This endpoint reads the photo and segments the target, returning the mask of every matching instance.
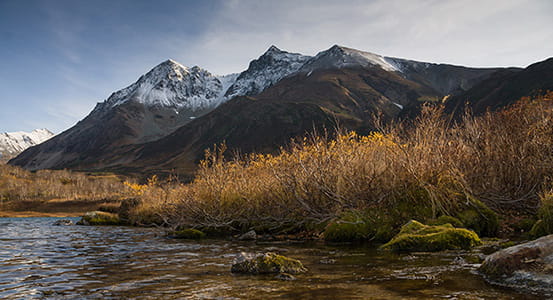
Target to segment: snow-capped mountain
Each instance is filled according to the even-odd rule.
[[[226,98],[230,99],[236,96],[240,96],[245,95],[250,96],[258,94],[267,88],[278,82],[281,79],[298,71],[311,57],[296,53],[291,53],[281,50],[273,45],[261,56],[257,59],[250,62],[248,69],[241,73],[236,80],[225,93]]]
[[[169,59],[156,66],[150,71],[138,79],[138,81],[128,87],[114,93],[106,100],[107,107],[114,107],[122,104],[128,101],[134,101],[150,107],[154,106],[177,109],[199,110],[218,106],[224,97],[224,93],[236,75],[233,74],[219,77],[213,75],[209,72],[197,66],[190,68],[184,66],[173,60]]]
[[[112,94],[104,101],[98,104],[90,114],[74,126],[39,146],[29,148],[9,162],[30,169],[58,168],[97,169],[122,165],[140,173],[144,169],[134,170],[139,165],[143,168],[156,161],[152,166],[182,166],[189,171],[194,169],[193,165],[203,154],[203,149],[225,141],[239,149],[270,148],[329,120],[327,114],[343,116],[345,124],[361,124],[374,113],[384,113],[391,119],[415,109],[420,103],[419,99],[434,99],[469,88],[498,69],[483,69],[419,62],[389,57],[336,45],[313,57],[284,51],[272,46],[258,58],[251,61],[247,69],[239,74],[217,76],[197,66],[187,67],[173,60],[164,61],[139,78],[135,83]],[[247,99],[233,99],[238,96],[247,96],[260,101],[242,101]]]
[[[47,129],[37,129],[30,132],[25,132],[21,131],[8,133],[0,133],[0,158],[12,156],[16,155],[21,152],[30,147],[42,143],[50,138],[55,135]]]
[[[391,61],[380,55],[336,45],[333,45],[330,49],[320,52],[304,64],[301,68],[300,72],[310,72],[314,70],[323,69],[340,68],[362,66],[360,67],[377,66],[387,71],[400,71],[400,69]]]

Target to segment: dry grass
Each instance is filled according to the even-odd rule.
[[[133,195],[134,191],[120,177],[108,174],[90,175],[62,170],[55,171],[49,170],[43,170],[33,173],[20,168],[8,165],[0,165],[0,210],[7,211],[35,211],[53,214],[60,212],[77,214],[89,209],[93,209],[103,205],[113,205],[123,198]]]
[[[153,214],[172,226],[190,226],[239,230],[254,227],[270,231],[286,227],[305,228],[310,224],[323,223],[350,209],[373,209],[384,213],[398,208],[430,207],[433,216],[448,215],[478,198],[496,211],[511,210],[524,210],[535,212],[544,183],[553,170],[553,93],[534,99],[525,99],[503,111],[475,117],[469,113],[460,121],[454,124],[439,106],[431,105],[425,107],[420,117],[409,124],[394,124],[368,136],[360,136],[353,132],[340,134],[334,139],[316,136],[293,145],[278,155],[253,154],[229,161],[223,159],[224,145],[207,152],[194,181],[187,185],[174,183],[169,187],[153,187],[146,189],[142,195],[143,203],[135,213],[135,218]]]

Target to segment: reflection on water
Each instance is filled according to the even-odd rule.
[[[474,271],[475,265],[468,263],[472,254],[463,252],[398,254],[377,251],[366,246],[344,246],[317,244],[232,242],[217,240],[195,242],[166,239],[158,229],[118,227],[51,226],[57,218],[0,218],[0,299],[119,299],[123,298],[144,299],[260,299],[281,298],[306,299],[541,299],[537,296],[525,295],[487,285]],[[240,252],[274,251],[299,259],[309,268],[309,274],[298,275],[296,281],[280,281],[271,276],[234,275],[230,273],[230,265],[235,255]]]

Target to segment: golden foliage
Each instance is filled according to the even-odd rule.
[[[476,117],[468,113],[458,123],[453,123],[439,105],[424,105],[421,115],[411,123],[396,124],[365,136],[352,132],[340,133],[333,139],[318,135],[292,144],[289,149],[282,149],[278,155],[254,154],[228,161],[224,160],[225,145],[207,151],[193,182],[187,185],[177,184],[169,188],[151,187],[141,192],[145,203],[156,203],[154,208],[164,221],[175,226],[197,226],[235,228],[260,226],[266,231],[291,225],[298,228],[311,222],[324,222],[349,209],[379,209],[383,212],[407,205],[430,207],[434,216],[451,213],[476,198],[495,209],[530,209],[537,206],[540,190],[545,180],[553,171],[553,92],[536,99],[524,99],[505,110]]]

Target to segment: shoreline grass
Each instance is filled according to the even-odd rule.
[[[140,195],[141,203],[131,211],[131,218],[162,224],[174,228],[198,228],[208,232],[228,234],[254,230],[267,233],[322,232],[326,226],[348,211],[368,212],[368,221],[373,227],[386,226],[397,232],[402,225],[411,219],[425,222],[444,216],[474,218],[466,222],[484,223],[489,221],[491,214],[499,214],[503,225],[502,231],[509,232],[509,220],[505,219],[509,214],[535,215],[540,202],[540,195],[547,187],[553,172],[553,92],[532,99],[526,98],[500,111],[473,117],[468,111],[460,121],[454,123],[440,105],[425,105],[420,116],[411,122],[390,125],[365,137],[352,132],[339,133],[334,139],[318,135],[293,144],[276,155],[252,154],[230,160],[224,160],[225,145],[220,146],[211,151],[207,151],[194,180],[190,184],[150,185]]]

